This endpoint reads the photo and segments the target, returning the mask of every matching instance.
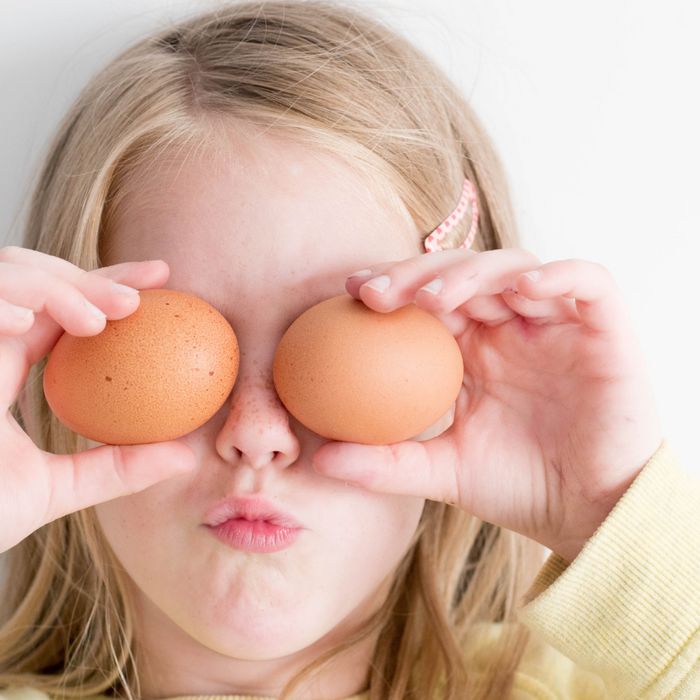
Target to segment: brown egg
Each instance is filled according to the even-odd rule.
[[[197,297],[179,291],[155,289],[140,291],[140,307],[132,314],[120,320],[107,322],[105,329],[94,337],[76,337],[64,332],[55,346],[47,363],[44,376],[44,391],[51,409],[62,423],[85,438],[108,444],[139,444],[171,440],[195,430],[215,414],[230,394],[238,371],[239,353],[237,341],[231,326],[219,312]]]
[[[288,329],[277,348],[273,365],[273,377],[278,395],[291,414],[311,430],[329,439],[378,445],[389,444],[416,436],[439,420],[450,408],[458,395],[463,379],[463,363],[460,350],[454,338],[444,325],[429,313],[411,304],[389,313],[377,313],[347,294],[324,301],[306,311]]]

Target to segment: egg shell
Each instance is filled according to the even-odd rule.
[[[388,313],[378,313],[349,295],[343,295],[325,301],[307,310],[287,330],[278,346],[273,363],[273,377],[277,393],[289,412],[303,424],[315,432],[329,439],[377,445],[389,444],[413,437],[430,427],[446,414],[456,399],[463,381],[463,359],[455,339],[443,324],[429,313],[412,304]]]
[[[51,353],[44,372],[44,392],[52,411],[68,428],[89,439],[108,444],[139,444],[171,440],[195,430],[215,414],[230,394],[238,371],[239,353],[236,337],[230,325],[218,311],[197,297],[175,290],[156,289],[140,291],[140,305],[134,313],[120,320],[107,321],[105,329],[95,336],[78,337],[63,333]]]

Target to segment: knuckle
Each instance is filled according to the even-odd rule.
[[[423,272],[423,260],[419,257],[413,257],[405,260],[393,267],[397,267],[405,269],[408,273]]]
[[[525,255],[528,262],[536,266],[541,265],[541,261],[535,254],[530,251],[526,249],[521,249]]]
[[[603,276],[608,277],[611,279],[613,278],[611,271],[605,265],[598,263],[596,263],[598,270]]]
[[[612,275],[609,269],[604,265],[598,262],[578,259],[572,259],[565,262],[570,264],[583,274],[589,274],[594,273],[601,277],[608,277],[612,278]]]
[[[24,249],[18,246],[6,246],[0,249],[0,262],[15,262],[21,258]]]
[[[51,273],[39,268],[33,267],[29,267],[26,272],[26,280],[30,287],[37,296],[45,301],[51,294],[55,290],[61,292],[65,283],[61,280],[56,278]]]
[[[121,446],[111,446],[112,464],[114,472],[117,482],[126,488],[127,486],[127,473],[126,462]]]
[[[79,268],[77,268],[74,279],[72,281],[73,286],[82,291],[96,286],[105,288],[109,286],[110,282],[107,278]]]
[[[494,249],[497,251],[504,251],[511,254],[514,251],[520,256],[528,263],[534,263],[538,265],[542,263],[537,256],[533,252],[528,249],[524,248],[520,246],[516,246],[512,248],[508,248]]]
[[[606,284],[611,287],[616,287],[617,285],[613,275],[609,268],[604,265],[600,263],[594,263],[596,268],[597,273],[600,279]]]

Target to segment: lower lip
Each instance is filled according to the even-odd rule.
[[[254,553],[274,553],[282,550],[294,543],[301,533],[302,529],[277,526],[265,521],[249,521],[242,518],[229,520],[216,526],[212,526],[208,528],[218,540],[234,549]]]

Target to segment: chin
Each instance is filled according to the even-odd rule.
[[[241,660],[255,661],[275,659],[290,656],[315,645],[323,650],[342,640],[348,631],[353,632],[365,617],[365,604],[353,610],[343,611],[341,605],[333,605],[331,610],[322,607],[318,596],[300,596],[293,600],[268,591],[263,591],[249,583],[241,589],[218,599],[210,592],[193,592],[187,599],[192,606],[176,600],[153,602],[140,591],[136,591],[137,617],[146,623],[149,634],[160,640],[179,638],[179,644],[188,647],[194,642],[225,657]],[[197,606],[195,601],[208,601],[204,606]]]

